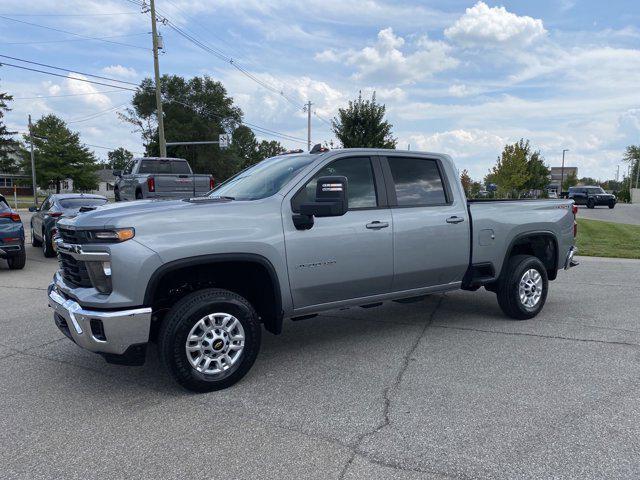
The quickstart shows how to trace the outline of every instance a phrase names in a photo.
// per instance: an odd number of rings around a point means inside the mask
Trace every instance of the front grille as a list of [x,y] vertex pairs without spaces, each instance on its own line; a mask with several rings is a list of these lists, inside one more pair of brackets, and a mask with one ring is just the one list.
[[58,253],[59,264],[62,272],[62,276],[66,283],[78,287],[90,288],[92,285],[86,267],[85,262],[74,259],[73,257],[60,251]]
[[58,226],[58,234],[63,242],[73,244],[85,244],[89,242],[88,232],[81,230],[75,230],[64,228]]

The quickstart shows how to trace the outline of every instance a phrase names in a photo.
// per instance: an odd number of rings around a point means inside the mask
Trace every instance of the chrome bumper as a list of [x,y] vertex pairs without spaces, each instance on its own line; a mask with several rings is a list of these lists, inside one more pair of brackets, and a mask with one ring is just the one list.
[[564,269],[566,270],[572,267],[579,265],[579,263],[573,260],[574,255],[576,254],[578,250],[576,246],[571,246],[567,254],[564,265]]
[[[57,326],[77,344],[81,347],[93,352],[120,355],[125,353],[129,347],[133,345],[146,344],[149,340],[149,336],[152,308],[140,308],[127,310],[109,311],[84,310],[78,303],[70,299],[66,299],[56,291],[54,283],[49,288],[48,303],[66,324],[66,330],[57,317],[56,322]],[[93,319],[95,325],[91,325]]]

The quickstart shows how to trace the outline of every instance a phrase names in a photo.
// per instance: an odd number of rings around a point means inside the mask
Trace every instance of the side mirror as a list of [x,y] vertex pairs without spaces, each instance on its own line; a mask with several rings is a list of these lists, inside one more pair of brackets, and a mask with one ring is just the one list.
[[39,210],[38,207],[34,206],[30,206],[28,209],[29,212],[37,212]]
[[313,217],[322,217],[343,216],[348,210],[348,182],[346,177],[342,176],[327,176],[321,177],[317,180],[315,201],[301,204],[300,207],[300,214],[293,217],[294,224],[297,229],[310,229],[313,225]]
[[122,170],[113,170],[113,172],[112,172],[115,177],[121,177],[122,175]]

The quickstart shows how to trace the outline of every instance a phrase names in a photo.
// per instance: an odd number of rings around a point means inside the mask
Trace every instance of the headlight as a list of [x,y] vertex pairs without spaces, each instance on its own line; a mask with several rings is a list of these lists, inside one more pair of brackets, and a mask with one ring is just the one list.
[[91,237],[95,242],[116,243],[123,242],[132,238],[135,236],[135,230],[132,228],[122,228],[118,229],[114,229],[93,231],[90,233]]

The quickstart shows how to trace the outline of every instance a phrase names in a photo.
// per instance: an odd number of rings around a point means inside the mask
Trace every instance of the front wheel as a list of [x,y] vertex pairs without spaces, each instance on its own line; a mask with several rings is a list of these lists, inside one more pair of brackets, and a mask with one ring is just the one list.
[[41,240],[38,240],[35,235],[33,226],[31,223],[31,245],[34,247],[39,248],[43,245],[42,244]]
[[46,258],[51,258],[56,256],[56,252],[54,248],[53,238],[44,231],[43,232],[43,236],[42,247],[43,253]]
[[595,207],[595,201],[591,199],[588,199],[586,203],[587,208],[592,209],[596,208]]
[[255,360],[259,351],[261,342],[261,327],[257,314],[249,302],[241,296],[229,291],[220,289],[205,289],[190,294],[176,303],[163,320],[158,337],[160,355],[163,363],[173,378],[183,387],[196,392],[207,392],[227,388],[241,379],[249,371]]
[[540,260],[536,257],[528,255],[515,255],[509,259],[508,263],[497,285],[497,297],[500,307],[507,316],[517,320],[523,320],[535,317],[542,309],[546,300],[548,288],[548,278],[546,269]]
[[608,206],[610,208],[608,209],[613,209],[615,206],[615,202],[610,202]]

